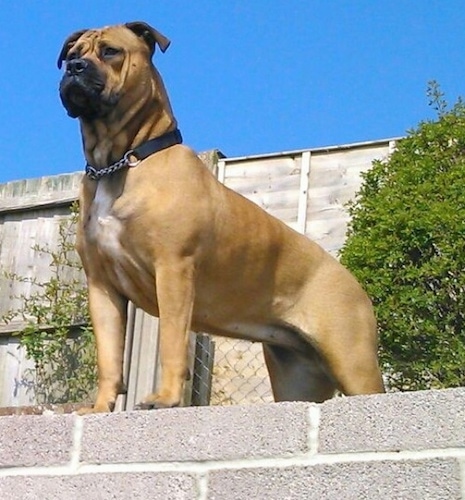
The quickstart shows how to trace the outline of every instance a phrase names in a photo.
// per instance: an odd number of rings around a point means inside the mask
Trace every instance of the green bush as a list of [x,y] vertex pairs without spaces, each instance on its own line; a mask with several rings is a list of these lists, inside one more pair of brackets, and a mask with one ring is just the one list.
[[341,261],[357,276],[374,302],[380,333],[380,358],[390,389],[411,390],[449,387],[465,385],[465,121],[465,106],[460,99],[450,111],[436,82],[430,82],[428,92],[432,104],[438,113],[437,120],[423,122],[398,143],[396,151],[385,161],[375,161],[372,169],[363,175],[363,185],[355,200],[348,208],[352,218],[346,242],[341,252]]
[[60,222],[58,244],[53,250],[50,246],[34,246],[34,250],[50,258],[50,277],[45,281],[20,276],[16,274],[4,273],[6,277],[13,281],[31,283],[33,292],[29,295],[20,295],[21,307],[8,311],[0,320],[7,323],[20,317],[25,323],[25,327],[17,333],[20,337],[20,344],[25,350],[26,356],[34,362],[34,370],[25,374],[27,381],[33,386],[37,403],[74,403],[88,399],[96,384],[96,365],[94,340],[88,311],[87,290],[84,284],[81,265],[74,247],[78,208],[76,203],[72,205],[70,217],[65,218]]

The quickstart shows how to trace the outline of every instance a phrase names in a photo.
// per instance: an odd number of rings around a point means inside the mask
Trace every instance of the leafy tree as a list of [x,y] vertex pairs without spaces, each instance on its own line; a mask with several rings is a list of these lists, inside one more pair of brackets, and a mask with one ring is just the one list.
[[398,143],[396,151],[385,161],[375,161],[372,169],[363,175],[363,185],[354,202],[350,204],[349,211],[352,218],[346,242],[341,252],[341,260],[365,286],[374,303],[380,331],[380,358],[390,389],[413,390],[465,385],[465,121],[465,106],[460,99],[450,110],[438,85],[430,81],[428,91],[430,102],[438,114],[437,119],[423,122]]

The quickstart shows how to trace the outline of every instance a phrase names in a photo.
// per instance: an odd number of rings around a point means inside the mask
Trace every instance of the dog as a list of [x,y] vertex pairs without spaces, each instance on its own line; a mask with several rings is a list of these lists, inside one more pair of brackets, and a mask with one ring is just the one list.
[[121,25],[78,31],[67,38],[58,57],[58,67],[66,64],[60,84],[60,98],[70,117],[79,119],[87,165],[81,188],[77,246],[87,279],[91,319],[97,343],[98,389],[94,405],[82,412],[112,412],[118,394],[123,393],[123,356],[128,299],[151,315],[159,317],[162,378],[156,392],[143,399],[140,408],[166,408],[180,405],[187,369],[188,333],[192,330],[262,343],[275,401],[304,401],[321,402],[332,397],[337,389],[347,396],[385,392],[377,355],[377,326],[370,299],[350,272],[318,245],[292,229],[245,198],[220,184],[190,148],[184,146],[162,79],[151,61],[157,47],[164,53],[171,41],[145,22],[132,22]]

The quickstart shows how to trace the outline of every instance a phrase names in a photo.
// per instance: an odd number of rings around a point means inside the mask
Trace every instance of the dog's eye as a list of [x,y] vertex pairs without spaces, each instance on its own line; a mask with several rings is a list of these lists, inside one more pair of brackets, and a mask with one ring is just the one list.
[[118,49],[114,47],[106,46],[101,49],[101,57],[104,58],[110,58],[120,53],[120,49]]

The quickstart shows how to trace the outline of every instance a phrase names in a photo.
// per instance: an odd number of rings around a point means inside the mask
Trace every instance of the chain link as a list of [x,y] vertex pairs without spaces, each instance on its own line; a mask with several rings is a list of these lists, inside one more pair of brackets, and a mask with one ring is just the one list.
[[86,165],[85,169],[85,173],[90,179],[94,180],[98,180],[106,175],[110,175],[119,170],[126,167],[132,167],[137,166],[140,162],[140,160],[132,161],[128,158],[135,153],[131,150],[126,152],[122,159],[107,167],[99,169],[97,169],[89,164]]

